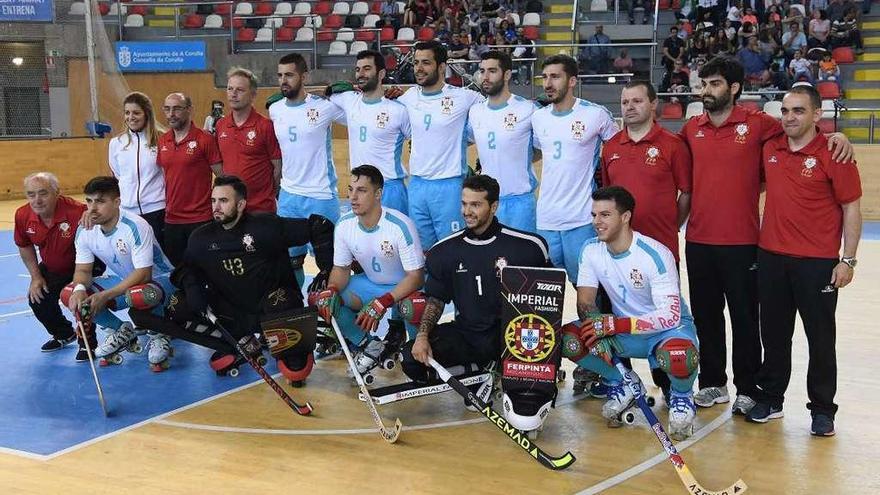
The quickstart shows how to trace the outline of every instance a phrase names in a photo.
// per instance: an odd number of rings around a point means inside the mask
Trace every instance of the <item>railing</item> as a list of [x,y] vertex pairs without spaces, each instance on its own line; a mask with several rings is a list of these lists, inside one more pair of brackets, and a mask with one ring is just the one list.
[[[854,107],[836,106],[837,111],[841,113],[852,112],[869,112],[868,123],[868,144],[874,144],[874,134],[876,126],[876,114],[880,112],[880,108]],[[835,114],[835,125],[837,118]]]

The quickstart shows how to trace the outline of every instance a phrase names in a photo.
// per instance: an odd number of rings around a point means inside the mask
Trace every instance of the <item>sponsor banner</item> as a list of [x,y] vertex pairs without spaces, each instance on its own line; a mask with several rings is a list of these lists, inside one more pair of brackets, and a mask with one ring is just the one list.
[[54,18],[54,2],[51,0],[0,0],[0,21],[5,22],[52,22]]
[[548,363],[535,364],[509,360],[505,360],[504,363],[503,375],[506,377],[521,378],[536,380],[555,381],[556,377],[556,365]]
[[187,71],[202,71],[207,69],[206,46],[205,41],[175,41],[171,42],[116,42],[116,59],[120,72],[164,72]]

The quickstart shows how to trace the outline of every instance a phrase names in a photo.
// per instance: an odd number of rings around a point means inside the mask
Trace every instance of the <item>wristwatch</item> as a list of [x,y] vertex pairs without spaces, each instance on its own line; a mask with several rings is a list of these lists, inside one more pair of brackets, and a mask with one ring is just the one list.
[[857,259],[854,257],[843,257],[842,259],[841,257],[841,262],[846,264],[851,268],[855,268],[857,264]]

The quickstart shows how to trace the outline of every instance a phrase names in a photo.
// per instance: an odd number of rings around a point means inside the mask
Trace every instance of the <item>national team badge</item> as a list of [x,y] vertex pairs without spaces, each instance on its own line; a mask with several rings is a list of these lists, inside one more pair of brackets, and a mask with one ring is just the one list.
[[632,284],[634,288],[639,289],[644,288],[644,279],[642,274],[637,268],[633,268],[630,274],[630,279]]
[[695,138],[701,138],[705,137],[705,136],[702,130],[698,130],[695,135]]
[[500,278],[502,270],[508,265],[506,258],[502,257],[500,257],[496,259],[495,264],[496,276]]
[[380,129],[384,129],[390,120],[390,115],[386,112],[383,111],[376,115],[376,127]]
[[126,255],[128,252],[128,248],[124,240],[120,238],[116,240],[116,249],[120,255]]
[[255,130],[252,130],[247,133],[247,140],[246,145],[248,146],[252,146],[254,145],[254,141],[256,137],[256,133]]
[[254,245],[255,241],[251,234],[245,233],[242,239],[242,242],[247,252],[254,252],[256,249]]
[[583,139],[586,128],[584,123],[578,120],[579,121],[574,121],[571,125],[571,134],[573,139],[579,141]]
[[69,223],[65,221],[66,222],[62,222],[59,226],[59,230],[61,231],[61,237],[64,238],[70,238],[72,234],[72,231]]
[[801,172],[802,176],[807,177],[807,178],[812,177],[813,173],[813,169],[817,164],[817,160],[814,156],[810,156],[805,159],[803,163],[803,168]]
[[512,113],[509,113],[504,116],[503,123],[505,130],[514,130],[518,120],[516,114]]
[[309,125],[317,125],[320,115],[318,110],[314,108],[307,109],[306,115]]
[[394,256],[394,248],[391,242],[387,240],[383,240],[380,244],[380,250],[384,256],[390,258]]
[[187,146],[187,154],[192,155],[193,155],[197,147],[197,142],[195,141],[190,141]]
[[768,163],[778,163],[778,159],[777,159],[776,155],[771,155],[768,160]]
[[454,102],[452,98],[448,96],[444,96],[440,104],[442,113],[447,115],[451,114],[454,106]]
[[745,123],[740,123],[735,127],[735,131],[736,135],[735,138],[735,142],[739,144],[746,144],[746,137],[749,133],[749,126]]
[[660,154],[660,150],[655,146],[650,146],[646,151],[646,158],[645,163],[652,166],[655,165]]
[[508,351],[519,360],[528,363],[540,361],[546,358],[554,349],[556,336],[552,326],[547,320],[535,314],[523,314],[510,321],[505,330],[504,337],[505,345]]

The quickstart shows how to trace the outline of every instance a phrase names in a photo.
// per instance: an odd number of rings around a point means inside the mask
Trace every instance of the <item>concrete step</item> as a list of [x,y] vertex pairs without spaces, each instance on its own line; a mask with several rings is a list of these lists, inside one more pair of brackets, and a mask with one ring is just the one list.
[[866,37],[863,39],[865,47],[880,47],[880,36],[873,36],[869,37]]
[[863,54],[858,56],[857,55],[857,60],[861,62],[880,62],[880,52],[867,52]]
[[856,69],[853,77],[854,81],[870,81],[875,83],[880,80],[880,69]]
[[880,99],[880,89],[845,89],[845,97],[848,99],[856,99],[875,100]]
[[864,31],[875,30],[880,30],[880,21],[865,21],[862,25],[862,30]]
[[565,13],[569,14],[573,13],[573,4],[566,4],[562,5],[559,4],[555,5],[550,5],[549,10],[550,13]]
[[878,88],[877,79],[874,79],[869,82],[867,81],[856,80],[846,81],[844,78],[843,83],[846,90],[854,89],[874,89]]
[[545,26],[550,27],[565,27],[570,28],[571,24],[571,20],[570,17],[565,18],[564,16],[559,18],[555,18],[549,19],[545,22]]
[[[869,132],[867,126],[862,128],[843,128],[842,131],[852,142],[857,143],[868,143],[869,141],[868,136]],[[880,140],[880,132],[878,132],[878,128],[875,128],[874,133],[874,138],[873,142],[876,143]]]
[[549,32],[545,31],[541,33],[541,38],[546,41],[557,42],[571,42],[573,33],[571,31]]

